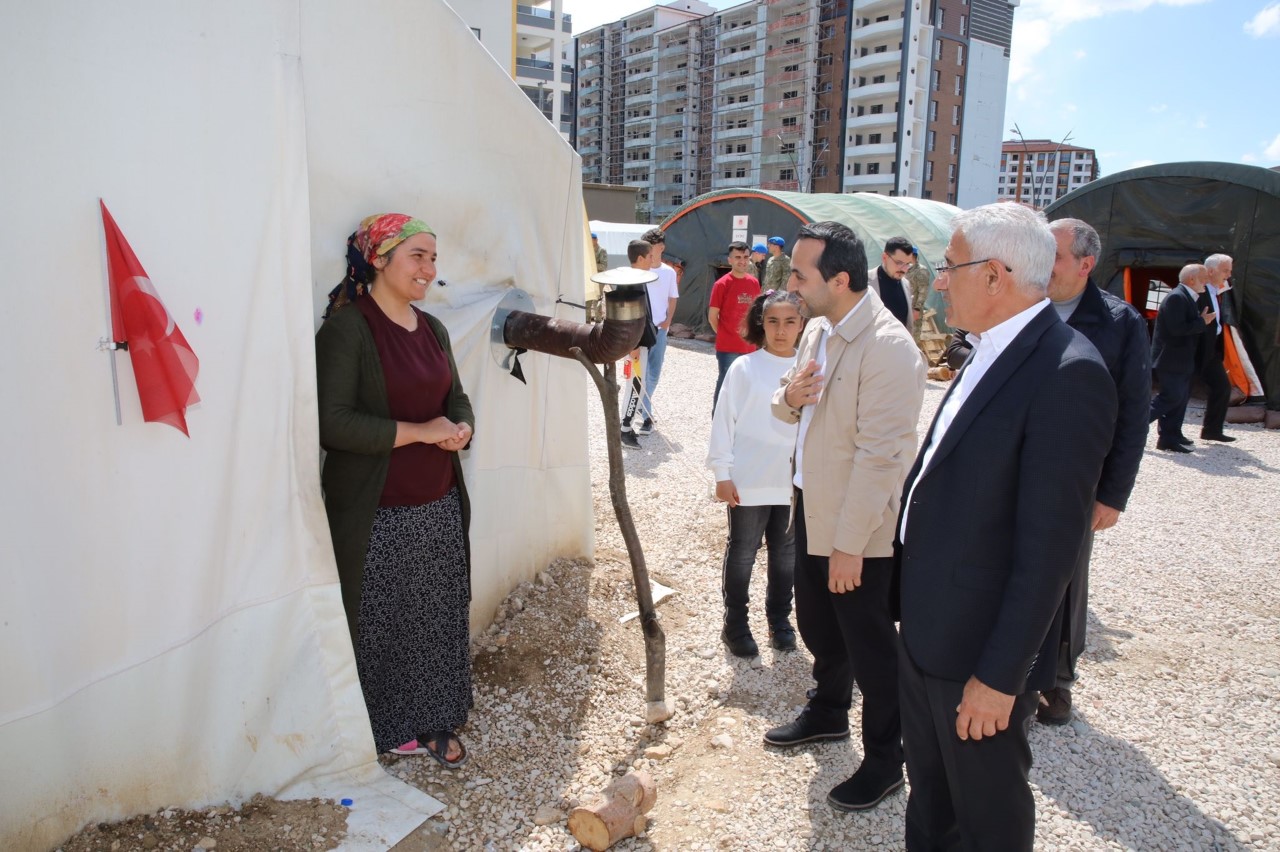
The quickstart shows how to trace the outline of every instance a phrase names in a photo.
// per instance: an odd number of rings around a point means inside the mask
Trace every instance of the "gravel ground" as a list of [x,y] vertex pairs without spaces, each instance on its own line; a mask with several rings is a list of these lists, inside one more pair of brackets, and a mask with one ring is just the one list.
[[[654,775],[659,793],[646,836],[619,842],[619,850],[902,849],[905,793],[862,815],[835,814],[825,803],[826,791],[854,771],[860,759],[856,739],[780,752],[762,746],[764,730],[794,717],[810,684],[808,653],[775,654],[764,641],[760,658],[746,662],[729,656],[720,643],[719,569],[725,533],[725,509],[710,499],[711,477],[703,466],[716,366],[709,344],[672,340],[657,397],[658,430],[626,455],[628,494],[652,577],[678,592],[659,606],[667,647],[667,695],[678,711],[665,726],[643,724],[643,642],[637,622],[617,623],[634,605],[625,550],[609,503],[602,417],[592,389],[590,441],[597,537],[596,561],[559,562],[508,598],[492,628],[476,642],[476,706],[465,734],[473,758],[460,772],[448,773],[425,757],[384,758],[389,771],[445,801],[449,810],[403,843],[403,849],[577,850],[564,824],[568,811],[632,766]],[[1275,554],[1280,537],[1280,435],[1257,426],[1229,426],[1235,445],[1198,445],[1193,456],[1156,452],[1153,432],[1135,494],[1118,527],[1097,536],[1092,566],[1090,635],[1076,692],[1077,720],[1063,728],[1032,727],[1038,849],[1278,849],[1280,843],[1280,561]],[[947,385],[930,381],[919,426],[922,435]],[[763,640],[763,582],[752,587],[752,625]]]

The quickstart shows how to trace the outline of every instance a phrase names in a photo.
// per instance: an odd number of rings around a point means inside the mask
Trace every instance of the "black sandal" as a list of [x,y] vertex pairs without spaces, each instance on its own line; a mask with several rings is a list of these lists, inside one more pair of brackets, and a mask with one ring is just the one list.
[[[468,753],[460,738],[451,731],[437,731],[427,735],[423,744],[425,748],[425,753],[434,759],[447,769],[457,769],[465,763],[468,757]],[[449,760],[447,756],[452,743],[457,743],[459,754],[455,760]]]

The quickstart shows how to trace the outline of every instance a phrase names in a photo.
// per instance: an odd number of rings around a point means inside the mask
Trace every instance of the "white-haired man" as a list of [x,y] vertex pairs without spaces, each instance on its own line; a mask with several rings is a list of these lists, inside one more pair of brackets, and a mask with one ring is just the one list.
[[1210,306],[1200,303],[1209,276],[1206,267],[1199,264],[1186,264],[1179,273],[1179,286],[1167,294],[1161,303],[1154,327],[1152,342],[1152,361],[1159,384],[1159,390],[1150,404],[1149,421],[1158,421],[1157,449],[1177,453],[1189,453],[1191,442],[1181,433],[1190,390],[1191,379],[1198,367],[1199,345],[1216,320],[1216,314]]
[[1094,228],[1082,220],[1066,217],[1049,224],[1058,248],[1047,294],[1060,318],[1091,341],[1102,357],[1117,389],[1118,412],[1111,441],[1098,484],[1091,525],[1082,546],[1075,573],[1067,591],[1065,640],[1060,649],[1056,687],[1042,693],[1035,717],[1043,724],[1060,725],[1071,720],[1071,688],[1077,677],[1076,664],[1084,648],[1087,619],[1088,572],[1094,533],[1115,526],[1135,485],[1147,438],[1151,385],[1150,351],[1145,321],[1130,304],[1098,287],[1090,277],[1101,253],[1101,240]]
[[1223,363],[1225,325],[1234,321],[1223,309],[1226,298],[1222,291],[1232,273],[1233,261],[1229,255],[1219,253],[1208,256],[1204,263],[1209,280],[1197,303],[1202,308],[1209,307],[1215,316],[1212,326],[1201,339],[1198,355],[1200,376],[1206,387],[1207,399],[1201,433],[1201,440],[1221,442],[1235,442],[1235,438],[1226,435],[1224,429],[1231,388]]
[[970,330],[974,350],[941,404],[905,484],[897,554],[903,651],[899,656],[903,743],[911,786],[906,822],[907,849],[945,848],[1031,850],[1034,837],[1034,804],[1028,781],[1031,756],[1025,728],[1041,690],[1054,686],[1063,619],[1064,592],[1075,570],[1077,552],[1092,519],[1098,477],[1113,434],[1116,414],[1116,387],[1095,347],[1062,322],[1046,297],[1057,245],[1042,215],[1020,205],[994,204],[959,213],[934,286],[946,302],[948,324]]

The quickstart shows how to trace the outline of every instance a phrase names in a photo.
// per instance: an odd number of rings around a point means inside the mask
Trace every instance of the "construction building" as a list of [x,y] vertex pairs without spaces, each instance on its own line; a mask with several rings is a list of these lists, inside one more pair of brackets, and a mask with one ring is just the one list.
[[1064,195],[1101,177],[1096,152],[1092,149],[1073,146],[1048,140],[1028,139],[1024,140],[1007,140],[1003,142],[999,176],[997,182],[997,200],[1020,201],[1042,210]]
[[636,186],[638,215],[657,221],[693,197],[712,190],[740,187],[807,192],[867,192],[928,198],[968,206],[995,201],[1013,10],[1018,0],[753,0],[719,11],[695,0],[650,7],[577,36],[577,149],[583,158],[584,182]]
[[563,12],[563,0],[543,0],[526,4],[502,0],[449,0],[451,6],[465,21],[485,48],[510,74],[530,100],[572,145],[576,128],[574,116],[576,71],[573,53],[572,16]]

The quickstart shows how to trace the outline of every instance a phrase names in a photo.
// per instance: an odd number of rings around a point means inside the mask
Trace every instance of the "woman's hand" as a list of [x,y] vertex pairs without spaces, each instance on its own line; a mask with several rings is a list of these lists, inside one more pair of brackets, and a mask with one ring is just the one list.
[[438,446],[442,449],[451,452],[456,452],[461,450],[470,442],[473,432],[469,424],[463,422],[456,425],[456,436],[438,442]]

